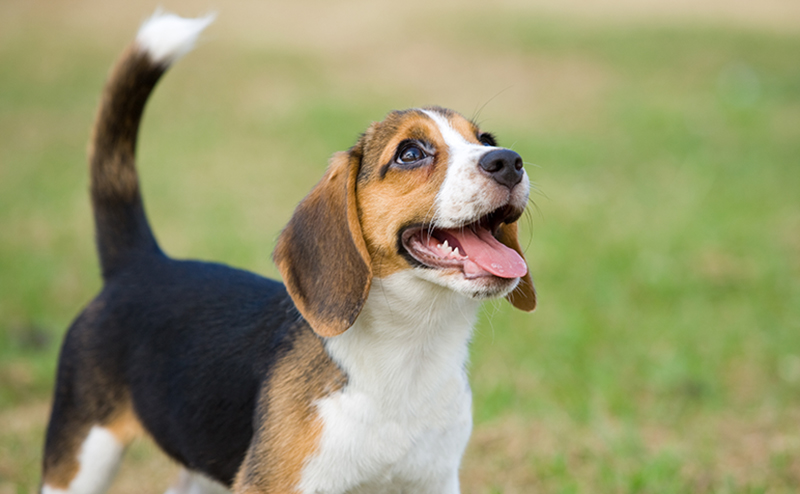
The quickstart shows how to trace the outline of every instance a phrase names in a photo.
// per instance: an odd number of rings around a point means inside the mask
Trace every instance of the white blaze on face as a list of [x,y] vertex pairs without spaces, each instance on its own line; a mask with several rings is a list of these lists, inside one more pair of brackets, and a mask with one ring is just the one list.
[[522,206],[527,202],[529,184],[527,174],[523,173],[523,179],[512,191],[498,184],[479,169],[478,162],[484,154],[498,148],[470,142],[453,127],[445,116],[435,111],[423,110],[423,112],[435,122],[448,148],[449,160],[445,179],[435,201],[436,225],[441,228],[452,228],[476,221],[481,217],[510,202]]

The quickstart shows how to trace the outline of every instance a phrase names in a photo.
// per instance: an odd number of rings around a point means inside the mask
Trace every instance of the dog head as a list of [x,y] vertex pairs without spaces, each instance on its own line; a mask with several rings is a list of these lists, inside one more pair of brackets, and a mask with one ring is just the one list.
[[452,110],[435,107],[392,112],[381,122],[372,124],[349,151],[335,154],[323,178],[301,202],[281,234],[273,256],[296,307],[320,336],[336,336],[353,325],[367,298],[373,277],[385,278],[405,269],[419,277],[477,300],[506,296],[515,307],[528,311],[535,309],[536,295],[517,237],[517,221],[523,212],[529,196],[529,181],[518,153],[496,146],[495,138]]

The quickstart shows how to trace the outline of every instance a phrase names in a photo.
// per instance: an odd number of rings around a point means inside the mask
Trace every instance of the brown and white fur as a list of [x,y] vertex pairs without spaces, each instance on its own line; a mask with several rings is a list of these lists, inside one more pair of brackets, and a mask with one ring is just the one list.
[[171,259],[161,252],[145,217],[134,161],[139,121],[148,96],[167,67],[188,51],[211,18],[187,19],[159,13],[145,23],[112,72],[97,116],[90,153],[91,191],[104,286],[76,319],[66,335],[60,358],[53,410],[46,438],[41,491],[46,494],[105,492],[130,440],[145,433],[185,468],[170,494],[206,492],[335,494],[376,493],[453,494],[459,492],[458,468],[471,431],[471,394],[465,369],[472,329],[481,300],[506,296],[516,307],[530,312],[536,305],[535,293],[517,239],[517,222],[528,201],[529,181],[518,154],[495,145],[494,138],[457,113],[437,107],[394,112],[370,126],[350,150],[334,154],[324,177],[301,202],[280,236],[273,256],[286,285],[219,264]]

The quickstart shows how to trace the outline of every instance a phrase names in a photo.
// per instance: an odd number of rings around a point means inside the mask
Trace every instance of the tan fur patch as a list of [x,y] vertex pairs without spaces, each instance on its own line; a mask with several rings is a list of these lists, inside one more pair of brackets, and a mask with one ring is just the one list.
[[317,451],[322,431],[322,424],[314,405],[316,401],[342,388],[346,382],[346,377],[325,351],[321,339],[310,330],[300,328],[291,348],[272,369],[273,378],[265,392],[259,399],[259,412],[254,439],[234,483],[234,492],[266,492],[285,493],[296,492],[305,462]]
[[[409,267],[408,262],[398,253],[398,233],[407,226],[429,222],[433,219],[435,198],[445,178],[449,156],[447,147],[436,124],[421,111],[407,111],[390,115],[378,128],[366,134],[364,158],[362,165],[362,176],[370,177],[359,184],[357,191],[359,214],[365,241],[373,264],[374,276],[385,277]],[[391,165],[398,145],[405,139],[426,140],[435,150],[434,161],[429,165],[405,170]],[[387,166],[385,173],[380,179],[378,171]]]
[[113,418],[104,425],[122,444],[127,445],[135,438],[143,434],[144,430],[129,401],[123,409],[113,416]]

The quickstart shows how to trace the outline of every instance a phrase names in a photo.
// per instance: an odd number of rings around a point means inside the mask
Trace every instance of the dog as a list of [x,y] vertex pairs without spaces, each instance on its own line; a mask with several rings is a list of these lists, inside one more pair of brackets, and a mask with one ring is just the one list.
[[188,52],[212,17],[188,19],[159,12],[144,23],[113,69],[101,99],[90,145],[91,197],[104,287],[69,327],[60,353],[51,419],[46,433],[41,493],[104,493],[130,440],[144,433],[184,468],[170,493],[380,493],[459,493],[458,467],[471,431],[471,393],[465,369],[472,329],[481,300],[505,297],[519,310],[533,311],[537,298],[517,236],[517,222],[527,205],[530,185],[519,154],[498,146],[494,137],[454,111],[435,107],[390,112],[382,122],[373,123],[348,151],[335,153],[322,179],[300,203],[279,236],[273,256],[284,284],[220,264],[171,259],[161,251],[146,219],[135,167],[135,150],[141,114],[152,89],[170,65]]

